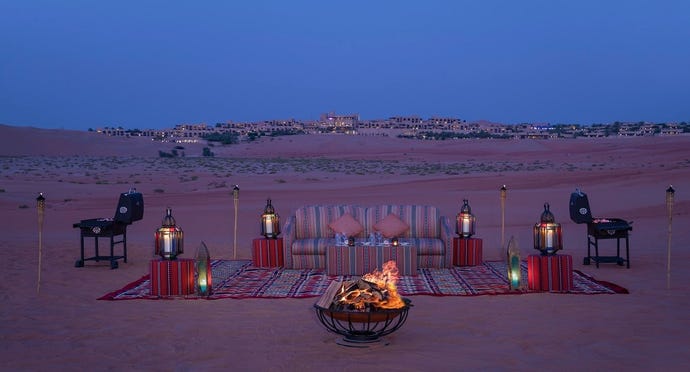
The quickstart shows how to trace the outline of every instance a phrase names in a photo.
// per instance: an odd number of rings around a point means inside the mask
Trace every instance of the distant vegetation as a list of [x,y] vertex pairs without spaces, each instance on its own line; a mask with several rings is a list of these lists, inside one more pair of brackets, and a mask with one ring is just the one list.
[[220,133],[216,132],[212,133],[203,136],[203,140],[204,139],[210,142],[219,142],[225,145],[231,144],[235,144],[239,142],[238,135],[234,133],[225,132],[227,133]]

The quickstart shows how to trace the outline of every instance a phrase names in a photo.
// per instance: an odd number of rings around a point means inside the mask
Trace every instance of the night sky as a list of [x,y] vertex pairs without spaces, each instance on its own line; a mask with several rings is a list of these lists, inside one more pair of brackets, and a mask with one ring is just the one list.
[[690,1],[642,0],[406,1],[141,1],[0,0],[0,124],[81,130],[109,126],[132,128],[161,128],[188,123],[281,119],[316,120],[321,112],[358,113],[363,120],[403,115],[458,117],[470,121],[483,119],[503,123],[535,122],[592,124],[619,121],[690,121]]

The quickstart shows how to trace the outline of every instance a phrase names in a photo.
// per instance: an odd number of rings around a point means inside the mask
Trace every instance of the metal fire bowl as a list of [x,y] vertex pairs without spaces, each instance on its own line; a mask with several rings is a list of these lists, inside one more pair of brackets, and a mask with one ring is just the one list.
[[390,309],[370,311],[347,311],[349,310],[336,311],[314,304],[317,315],[321,323],[331,332],[344,336],[344,340],[348,343],[359,344],[365,343],[379,342],[381,337],[388,335],[400,328],[406,321],[409,309],[412,305],[410,299],[404,298],[405,306],[398,309]]

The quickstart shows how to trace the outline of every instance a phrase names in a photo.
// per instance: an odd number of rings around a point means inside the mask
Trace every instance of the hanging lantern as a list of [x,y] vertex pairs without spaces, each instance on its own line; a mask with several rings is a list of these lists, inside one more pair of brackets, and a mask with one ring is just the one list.
[[275,212],[274,208],[271,203],[271,199],[269,197],[267,200],[267,204],[261,217],[261,235],[267,238],[271,238],[275,239],[280,234],[279,215]]
[[155,254],[160,256],[165,259],[173,260],[179,255],[183,253],[183,232],[180,227],[176,226],[176,222],[171,213],[171,208],[166,208],[166,214],[162,222],[162,226],[155,232]]
[[202,241],[197,251],[195,261],[195,270],[196,274],[195,287],[197,295],[202,296],[209,296],[212,291],[212,274],[210,254],[207,247],[203,241]]
[[520,289],[521,281],[520,254],[519,248],[515,239],[511,237],[508,244],[507,251],[507,272],[510,290],[516,290]]
[[475,234],[475,223],[476,219],[472,212],[467,199],[464,199],[462,207],[460,213],[457,214],[456,219],[456,232],[459,236],[464,238],[468,238]]
[[562,248],[562,232],[560,223],[555,223],[555,218],[550,209],[549,203],[545,203],[543,212],[540,219],[540,222],[535,225],[533,230],[534,240],[534,248],[541,251],[542,255],[552,255]]

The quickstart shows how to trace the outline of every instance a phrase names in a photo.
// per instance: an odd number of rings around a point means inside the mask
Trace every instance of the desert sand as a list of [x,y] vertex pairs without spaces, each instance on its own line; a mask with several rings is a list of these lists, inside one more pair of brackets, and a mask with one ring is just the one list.
[[[686,370],[690,359],[690,269],[690,193],[690,136],[551,140],[474,140],[429,142],[388,138],[328,135],[278,137],[224,147],[214,146],[215,158],[201,158],[202,144],[183,144],[185,157],[166,159],[158,157],[158,150],[170,151],[174,145],[137,138],[110,138],[94,133],[0,126],[0,279],[0,358],[5,370],[342,370],[383,368],[395,371],[478,370],[667,370]],[[335,343],[337,336],[326,332],[311,308],[316,299],[265,299],[97,301],[103,295],[145,275],[153,252],[153,235],[168,205],[185,233],[186,257],[191,258],[202,239],[214,258],[233,259],[233,239],[237,240],[237,259],[251,259],[251,240],[259,235],[259,217],[268,196],[284,220],[300,205],[323,203],[411,203],[436,205],[446,217],[456,215],[467,197],[477,218],[477,237],[484,239],[484,260],[503,259],[500,237],[500,186],[507,186],[506,235],[516,237],[524,257],[533,253],[531,231],[547,201],[564,231],[564,254],[573,255],[574,269],[629,289],[630,294],[586,295],[538,293],[515,296],[446,297],[414,296],[407,324],[388,337],[389,346],[369,349],[346,348]],[[71,226],[82,219],[113,216],[118,194],[134,188],[144,194],[145,217],[128,228],[129,261],[111,271],[106,263],[87,262],[84,268],[73,267],[79,255],[79,232]],[[568,199],[576,187],[588,193],[594,216],[632,219],[630,269],[612,264],[585,266],[586,228],[569,220]],[[46,198],[40,293],[37,293],[38,233],[36,198],[41,191]],[[671,183],[676,190],[673,211],[670,289],[667,285],[668,217],[664,191]],[[233,233],[233,205],[231,188],[236,183],[240,188],[237,237]],[[611,241],[602,243],[602,250],[616,250]]]

